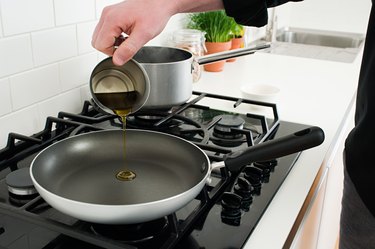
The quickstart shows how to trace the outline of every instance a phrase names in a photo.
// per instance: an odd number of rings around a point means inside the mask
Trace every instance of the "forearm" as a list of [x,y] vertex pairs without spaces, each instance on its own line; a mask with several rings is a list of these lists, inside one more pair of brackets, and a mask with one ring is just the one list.
[[[240,24],[251,26],[264,26],[267,22],[267,8],[273,6],[281,4],[289,0],[126,0],[117,4],[109,6],[103,9],[102,15],[95,29],[92,39],[92,45],[98,50],[108,55],[113,55],[113,62],[117,65],[122,65],[134,56],[136,52],[150,40],[159,34],[165,27],[171,16],[179,13],[200,12],[225,9],[226,14],[233,17]],[[113,47],[114,37],[118,37],[123,32],[129,36],[114,53]],[[291,1],[301,1],[299,0],[290,0]]]
[[223,0],[171,0],[174,1],[177,8],[175,13],[182,13],[199,12],[210,11],[224,9]]

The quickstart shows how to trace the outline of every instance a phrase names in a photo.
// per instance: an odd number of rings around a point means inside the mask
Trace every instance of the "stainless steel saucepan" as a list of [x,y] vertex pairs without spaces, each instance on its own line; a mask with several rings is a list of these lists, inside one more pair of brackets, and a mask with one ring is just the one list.
[[[152,131],[132,130],[126,130],[126,158],[124,162],[122,130],[107,130],[78,135],[55,143],[43,150],[36,156],[31,165],[30,172],[32,180],[37,190],[46,202],[56,209],[78,219],[96,223],[111,224],[130,224],[148,221],[159,218],[172,213],[179,209],[195,198],[203,188],[210,174],[210,162],[206,154],[198,147],[190,142],[174,136]],[[269,141],[250,147],[244,151],[228,155],[224,162],[227,169],[232,172],[237,172],[251,162],[267,160],[284,156],[316,146],[322,143],[324,139],[324,132],[319,127],[312,127],[287,136]],[[135,175],[131,178],[121,177],[123,172],[130,171]]]
[[133,59],[140,63],[146,71],[150,81],[150,93],[148,98],[142,109],[168,109],[174,106],[182,104],[189,100],[192,94],[193,72],[194,68],[198,66],[232,58],[251,54],[263,49],[269,48],[270,44],[262,44],[255,46],[243,48],[193,58],[193,54],[186,50],[177,48],[153,46],[146,46],[140,49]]
[[[167,109],[184,103],[189,100],[192,94],[193,74],[194,69],[198,66],[245,55],[252,54],[259,50],[269,48],[269,43],[255,46],[227,51],[195,58],[191,52],[179,48],[152,46],[146,46],[140,49],[136,55],[129,61],[121,66],[114,65],[111,58],[106,58],[97,65],[92,72],[90,79],[90,89],[93,99],[102,110],[113,114],[113,108],[109,107],[107,103],[102,103],[98,98],[98,94],[112,94],[136,91],[138,96],[132,109],[132,112],[142,109]],[[116,102],[113,98],[110,103],[115,106],[119,105]]]

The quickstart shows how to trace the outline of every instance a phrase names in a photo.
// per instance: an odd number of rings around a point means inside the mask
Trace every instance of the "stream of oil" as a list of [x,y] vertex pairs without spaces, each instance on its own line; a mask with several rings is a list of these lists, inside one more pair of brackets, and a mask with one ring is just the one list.
[[131,92],[108,93],[102,93],[96,94],[97,99],[104,105],[114,111],[114,113],[120,117],[122,122],[123,138],[123,160],[124,166],[123,170],[117,172],[116,177],[118,180],[125,181],[129,181],[133,180],[136,176],[134,172],[130,170],[126,164],[126,118],[131,111],[134,105],[137,101],[140,95],[137,91],[129,91]]

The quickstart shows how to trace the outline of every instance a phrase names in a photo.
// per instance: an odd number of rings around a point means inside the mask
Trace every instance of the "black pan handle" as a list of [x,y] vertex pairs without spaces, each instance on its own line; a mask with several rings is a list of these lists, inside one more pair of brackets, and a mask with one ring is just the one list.
[[285,156],[320,145],[324,140],[324,133],[322,129],[318,127],[314,126],[283,137],[267,141],[250,147],[242,151],[234,152],[227,155],[224,161],[226,166],[229,171],[239,171],[245,166],[254,162],[271,160],[276,158]]

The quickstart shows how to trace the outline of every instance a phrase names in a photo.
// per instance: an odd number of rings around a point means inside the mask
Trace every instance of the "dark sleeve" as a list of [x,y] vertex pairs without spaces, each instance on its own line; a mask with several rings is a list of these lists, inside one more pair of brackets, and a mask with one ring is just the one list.
[[[247,26],[252,26],[259,27],[263,26],[267,24],[268,18],[267,7],[274,7],[290,1],[288,0],[223,0],[225,10],[227,15],[233,17],[237,23]],[[295,2],[303,0],[289,0]]]

